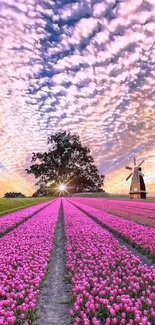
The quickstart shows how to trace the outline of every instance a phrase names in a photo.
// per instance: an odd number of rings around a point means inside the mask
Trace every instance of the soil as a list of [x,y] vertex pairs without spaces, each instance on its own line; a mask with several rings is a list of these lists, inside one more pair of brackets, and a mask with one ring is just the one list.
[[69,314],[69,285],[67,282],[66,259],[65,252],[65,243],[64,220],[62,205],[61,208],[58,223],[55,234],[53,252],[52,250],[51,258],[45,280],[43,282],[39,300],[37,308],[37,316],[35,324],[44,325],[67,325],[71,324],[71,320]]

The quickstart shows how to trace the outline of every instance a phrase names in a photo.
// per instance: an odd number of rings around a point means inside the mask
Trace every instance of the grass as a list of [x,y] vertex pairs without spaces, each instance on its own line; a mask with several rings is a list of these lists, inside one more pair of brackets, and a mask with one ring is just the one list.
[[[113,200],[129,201],[133,202],[135,201],[136,203],[136,200],[131,200],[129,196],[130,195],[114,195],[103,192],[97,192],[99,193],[95,192],[95,193],[84,192],[82,193],[78,193],[72,196],[75,197],[92,198],[100,199]],[[155,204],[155,197],[148,197],[148,195],[146,200],[137,200],[137,202],[154,202]]]
[[35,205],[42,203],[47,202],[53,199],[52,197],[39,197],[37,198],[26,198],[6,199],[4,198],[0,199],[0,216],[2,216],[10,213],[15,212],[22,209]]
[[119,200],[124,201],[139,202],[147,202],[145,203],[150,202],[154,202],[155,204],[155,198],[153,197],[147,197],[147,199],[145,200],[131,200],[129,196],[124,197],[126,196],[109,196],[111,197],[107,197],[106,199],[111,200]]

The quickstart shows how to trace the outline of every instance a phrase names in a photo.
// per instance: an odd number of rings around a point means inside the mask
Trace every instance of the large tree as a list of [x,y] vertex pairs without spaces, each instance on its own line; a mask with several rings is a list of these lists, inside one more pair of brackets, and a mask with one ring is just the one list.
[[34,174],[35,178],[39,179],[36,185],[45,186],[51,182],[54,189],[57,184],[63,183],[68,183],[68,187],[70,192],[81,192],[86,188],[91,190],[94,189],[99,190],[103,185],[104,175],[100,175],[98,170],[94,163],[94,160],[90,153],[90,150],[86,146],[82,146],[80,141],[79,136],[64,132],[59,132],[48,137],[48,144],[51,145],[48,151],[43,153],[33,153],[32,158],[32,164],[29,169],[26,169],[27,173]]

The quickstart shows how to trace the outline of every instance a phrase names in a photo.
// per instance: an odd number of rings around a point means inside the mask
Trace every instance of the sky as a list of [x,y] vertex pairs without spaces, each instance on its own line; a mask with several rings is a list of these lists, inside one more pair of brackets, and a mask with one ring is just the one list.
[[35,190],[35,178],[31,175],[27,175],[25,171],[30,165],[32,152],[44,152],[47,148],[47,138],[50,134],[64,130],[79,134],[83,144],[88,146],[101,173],[106,174],[105,191],[112,193],[128,193],[130,182],[125,180],[129,173],[125,168],[126,164],[133,166],[133,157],[136,156],[138,162],[145,158],[142,170],[145,175],[145,181],[149,195],[155,195],[155,43],[155,0],[81,0],[77,1],[61,0],[0,0],[0,167],[0,196],[9,191],[20,191],[27,195],[31,195]]

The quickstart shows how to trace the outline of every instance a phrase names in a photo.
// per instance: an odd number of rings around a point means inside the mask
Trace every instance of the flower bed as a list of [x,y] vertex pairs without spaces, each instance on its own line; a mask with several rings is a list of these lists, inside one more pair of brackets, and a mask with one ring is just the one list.
[[[155,205],[151,204],[138,202],[131,202],[134,203],[132,206],[130,202],[115,201],[109,200],[89,199],[85,198],[87,199],[78,198],[80,199],[75,199],[75,203],[76,201],[80,203],[81,203],[106,211],[110,213],[135,222],[139,224],[145,225],[149,227],[155,228],[155,208],[152,207]],[[149,210],[148,206],[149,204],[150,208]]]
[[70,200],[70,202],[71,202],[75,203],[78,207],[83,209],[86,212],[93,216],[98,220],[100,221],[106,226],[113,231],[114,231],[120,236],[124,238],[128,241],[134,245],[138,247],[145,253],[154,260],[155,260],[155,229],[153,229],[140,225],[128,220],[123,219],[103,211],[98,210],[94,208],[81,203]]
[[105,199],[89,198],[80,198],[76,197],[78,198],[72,198],[75,200],[82,201],[80,202],[87,200],[87,202],[92,203],[96,201],[96,202],[100,202],[104,204],[112,205],[116,205],[116,204],[123,207],[129,206],[130,207],[139,209],[143,209],[151,211],[155,211],[155,203],[150,202],[136,201],[130,201],[122,200],[124,201],[118,200]]
[[36,306],[36,303],[39,296],[39,291],[40,285],[46,273],[53,245],[54,234],[57,224],[61,200],[56,200],[53,204],[37,214],[25,223],[14,230],[0,240],[0,320],[0,325],[19,324],[29,325],[32,322],[34,315],[33,311]]
[[[35,213],[42,208],[47,206],[50,202],[46,202],[44,203],[27,208],[23,210],[21,210],[17,212],[9,214],[0,218],[0,235],[4,233],[9,230],[9,229],[14,227],[19,223],[30,216]],[[52,204],[52,201],[51,202]]]
[[99,325],[103,324],[134,325],[138,324],[145,325],[149,325],[154,324],[155,316],[155,268],[149,268],[141,264],[140,260],[137,258],[124,247],[120,246],[118,240],[113,237],[114,236],[96,224],[88,217],[67,201],[63,200],[65,219],[65,228],[67,240],[66,248],[67,252],[67,265],[70,281],[72,286],[71,295],[72,308],[69,313],[72,317],[72,323],[75,325],[79,324],[84,325]]

